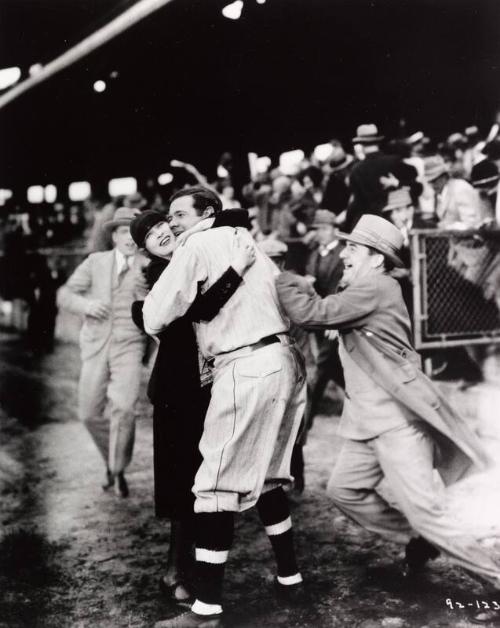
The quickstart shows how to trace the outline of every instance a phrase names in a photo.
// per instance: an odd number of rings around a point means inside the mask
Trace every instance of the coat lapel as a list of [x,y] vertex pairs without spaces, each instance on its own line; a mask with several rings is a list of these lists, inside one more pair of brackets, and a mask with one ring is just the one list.
[[111,302],[112,298],[112,291],[114,284],[117,280],[115,252],[111,249],[107,254],[102,256],[99,271],[99,275],[98,280],[101,286],[102,293],[104,298]]

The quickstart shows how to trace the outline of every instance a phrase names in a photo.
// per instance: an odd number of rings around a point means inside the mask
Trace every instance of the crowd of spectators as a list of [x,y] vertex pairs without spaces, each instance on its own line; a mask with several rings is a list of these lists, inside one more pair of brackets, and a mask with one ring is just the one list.
[[[187,184],[197,183],[211,187],[221,196],[224,208],[245,207],[249,212],[255,238],[260,241],[267,239],[285,242],[288,246],[287,267],[304,274],[308,257],[316,245],[313,223],[317,209],[329,211],[335,228],[349,232],[363,213],[382,215],[395,223],[409,242],[408,233],[415,228],[430,228],[460,230],[493,228],[500,223],[500,198],[498,194],[500,175],[500,141],[498,124],[493,125],[488,134],[482,135],[477,127],[470,127],[438,144],[420,132],[396,139],[384,138],[375,124],[361,124],[350,144],[334,139],[309,155],[300,154],[294,159],[273,168],[269,160],[261,160],[269,167],[252,167],[249,182],[236,188],[231,155],[226,153],[219,162],[216,179],[211,181],[192,164],[173,159],[170,164],[172,176],[168,184],[163,186],[150,180],[145,188],[134,194],[105,200],[92,198],[80,203],[30,204],[24,207],[4,205],[0,212],[0,299],[22,298],[31,302],[40,282],[40,272],[45,278],[45,285],[63,282],[68,272],[67,261],[51,259],[50,251],[55,248],[78,249],[88,252],[107,249],[109,244],[101,227],[120,206],[167,211],[167,199],[173,192]],[[497,272],[485,289],[492,298],[496,289]]]

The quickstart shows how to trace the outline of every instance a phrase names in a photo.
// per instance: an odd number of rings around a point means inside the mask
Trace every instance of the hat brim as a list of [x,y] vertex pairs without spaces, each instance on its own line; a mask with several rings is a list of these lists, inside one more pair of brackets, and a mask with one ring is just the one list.
[[441,169],[435,173],[432,173],[432,175],[427,174],[423,174],[427,182],[429,182],[429,183],[434,181],[441,176],[445,174],[449,174],[449,170],[445,167],[446,168]]
[[349,241],[354,243],[363,245],[378,251],[380,253],[389,259],[396,267],[403,268],[406,266],[397,254],[383,250],[380,249],[376,246],[368,239],[360,235],[354,236],[351,234],[347,234],[343,232],[339,232],[337,236],[339,240]]
[[363,144],[371,144],[380,142],[384,140],[385,136],[359,136],[352,138],[352,142],[354,143]]
[[132,219],[122,219],[114,221],[116,220],[105,222],[102,229],[106,230],[111,230],[121,226],[130,226],[132,221]]
[[335,223],[327,222],[314,222],[313,224],[312,222],[311,228],[314,229],[318,228],[318,227],[326,225],[331,226],[335,228],[336,227]]
[[500,174],[494,176],[477,180],[475,181],[471,181],[471,185],[475,188],[487,187],[495,185],[500,179]]
[[404,209],[408,207],[413,207],[412,203],[409,203],[405,205],[397,204],[388,205],[381,209],[382,213],[388,212],[397,209]]

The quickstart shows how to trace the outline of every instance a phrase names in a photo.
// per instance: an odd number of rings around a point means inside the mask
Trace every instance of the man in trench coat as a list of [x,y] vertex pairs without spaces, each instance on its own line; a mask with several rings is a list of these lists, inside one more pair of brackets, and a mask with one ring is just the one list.
[[[427,559],[437,556],[436,547],[458,564],[499,585],[500,568],[472,536],[465,534],[444,511],[440,491],[436,489],[432,469],[437,468],[446,484],[456,481],[473,469],[483,469],[489,464],[480,442],[468,425],[420,369],[420,358],[411,345],[409,318],[398,282],[388,274],[393,267],[402,267],[400,252],[404,238],[395,226],[378,216],[364,215],[350,235],[340,234],[346,243],[342,256],[345,267],[342,283],[347,287],[338,294],[321,298],[306,280],[291,273],[282,273],[277,280],[278,293],[283,307],[293,322],[309,329],[338,329],[340,333],[340,354],[346,382],[346,397],[340,424],[340,434],[345,440],[329,481],[328,490],[336,505],[348,516],[369,530],[395,541],[406,543],[417,534],[424,538],[413,538],[407,546],[407,561],[410,567],[421,568]],[[387,479],[399,509],[394,508],[377,493],[376,489],[383,478]]]

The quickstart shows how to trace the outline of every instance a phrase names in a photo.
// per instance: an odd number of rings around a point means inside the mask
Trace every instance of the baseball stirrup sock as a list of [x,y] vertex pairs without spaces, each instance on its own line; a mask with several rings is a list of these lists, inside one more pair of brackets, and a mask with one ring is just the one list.
[[257,508],[273,549],[277,563],[278,575],[278,583],[285,585],[292,585],[303,581],[298,568],[294,548],[293,531],[288,502],[283,488],[279,487],[261,495],[257,503]]
[[222,612],[221,600],[222,596],[222,587],[225,567],[233,539],[234,529],[234,514],[230,512],[220,512],[216,513],[195,513],[196,531],[196,546],[195,550],[196,562],[196,600],[192,608],[193,612],[204,615]]

